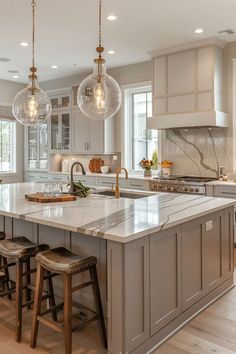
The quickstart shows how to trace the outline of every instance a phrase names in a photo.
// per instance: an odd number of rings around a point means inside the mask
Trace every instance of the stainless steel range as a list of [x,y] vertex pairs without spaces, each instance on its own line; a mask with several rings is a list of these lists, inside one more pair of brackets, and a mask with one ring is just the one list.
[[218,179],[216,178],[205,177],[185,176],[178,176],[172,175],[174,176],[159,178],[155,178],[149,182],[149,186],[151,191],[159,191],[179,193],[194,194],[198,194],[205,195],[206,191],[205,183],[211,181]]

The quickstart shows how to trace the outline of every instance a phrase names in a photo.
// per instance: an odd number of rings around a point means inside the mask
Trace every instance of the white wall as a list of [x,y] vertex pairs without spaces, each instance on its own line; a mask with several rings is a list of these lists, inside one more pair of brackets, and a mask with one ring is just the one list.
[[[16,129],[16,173],[12,174],[0,174],[0,179],[2,179],[4,183],[10,183],[19,182],[23,181],[23,165],[24,149],[23,130],[23,126],[17,122]],[[18,91],[19,91],[25,86],[22,84],[16,83],[4,80],[0,80],[0,106],[11,107],[13,99]]]

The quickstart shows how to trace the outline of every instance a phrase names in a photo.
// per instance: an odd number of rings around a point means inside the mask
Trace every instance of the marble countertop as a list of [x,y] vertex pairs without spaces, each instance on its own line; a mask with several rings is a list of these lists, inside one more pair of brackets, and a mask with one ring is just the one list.
[[[74,176],[89,177],[100,177],[115,178],[117,174],[113,173],[94,173],[86,171],[86,175],[82,175],[82,173],[80,172],[74,172],[73,174]],[[144,177],[143,172],[137,173],[135,173],[129,172],[129,179],[153,180],[154,179],[152,178],[157,176],[157,174],[153,174],[152,177]],[[67,172],[56,171],[54,172],[50,171],[49,174],[56,175],[56,174],[61,175],[68,175],[71,173]],[[119,176],[119,178],[125,178],[125,173],[122,171]]]
[[42,183],[18,183],[16,184],[6,184],[0,186],[0,215],[26,220],[35,223],[46,225],[71,231],[99,237],[124,243],[202,216],[235,204],[235,200],[220,198],[205,197],[197,195],[191,195],[167,193],[151,194],[151,196],[138,199],[133,199],[123,198],[117,199],[111,197],[93,194],[86,198],[79,198],[75,201],[71,202],[41,204],[27,201],[24,196],[29,193],[40,191],[44,188]]
[[225,186],[232,186],[236,187],[236,182],[233,181],[235,180],[230,180],[226,181],[214,180],[216,181],[207,182],[206,185],[216,186],[220,185]]

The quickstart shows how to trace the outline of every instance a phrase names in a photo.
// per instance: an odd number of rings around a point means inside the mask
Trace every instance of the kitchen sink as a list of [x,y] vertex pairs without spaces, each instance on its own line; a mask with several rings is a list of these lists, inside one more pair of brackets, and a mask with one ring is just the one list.
[[[124,198],[137,199],[143,198],[146,197],[151,196],[150,194],[140,193],[125,192],[121,191],[123,192],[120,192],[120,197]],[[110,190],[108,191],[103,191],[96,193],[100,195],[113,196],[113,197],[115,196],[115,192],[114,192]]]

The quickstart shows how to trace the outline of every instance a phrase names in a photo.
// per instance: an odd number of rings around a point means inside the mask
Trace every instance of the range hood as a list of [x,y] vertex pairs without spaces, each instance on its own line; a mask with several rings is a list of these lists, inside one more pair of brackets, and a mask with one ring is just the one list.
[[228,128],[228,116],[226,113],[217,111],[206,111],[204,112],[194,112],[190,113],[178,114],[165,115],[161,116],[161,115],[148,118],[148,129],[156,129],[161,130],[165,129],[196,128],[207,127]]
[[153,61],[153,117],[148,119],[148,129],[155,129],[198,128],[203,127],[215,127],[224,128],[228,127],[228,120],[227,113],[223,113],[223,75],[222,52],[225,44],[217,38],[210,38],[212,39],[203,40],[164,50],[152,53]]

